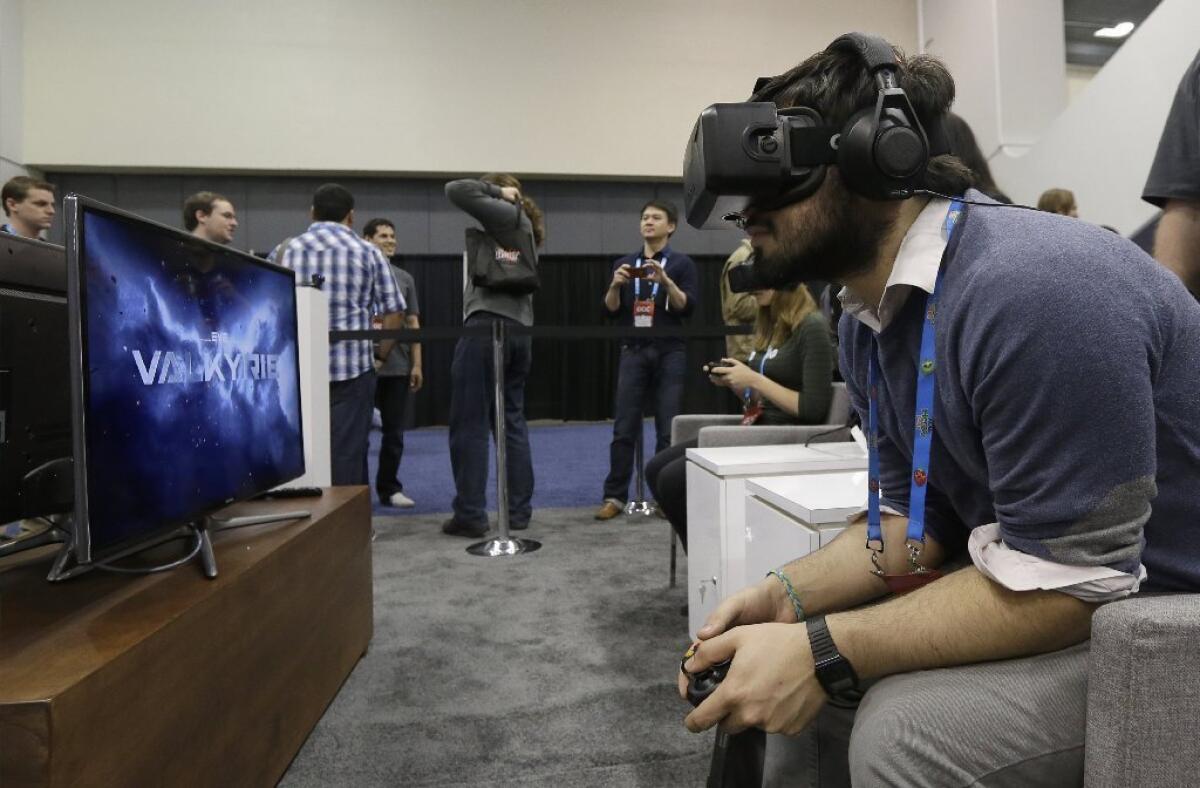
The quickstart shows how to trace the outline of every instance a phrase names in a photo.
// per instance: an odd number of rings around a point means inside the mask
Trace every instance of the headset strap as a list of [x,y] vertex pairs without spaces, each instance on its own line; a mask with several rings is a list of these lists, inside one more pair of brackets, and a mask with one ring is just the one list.
[[874,36],[858,33],[850,33],[841,36],[831,43],[828,49],[841,48],[847,48],[858,52],[865,63],[870,74],[875,75],[880,69],[890,68],[894,71],[898,67],[893,49],[884,39]]

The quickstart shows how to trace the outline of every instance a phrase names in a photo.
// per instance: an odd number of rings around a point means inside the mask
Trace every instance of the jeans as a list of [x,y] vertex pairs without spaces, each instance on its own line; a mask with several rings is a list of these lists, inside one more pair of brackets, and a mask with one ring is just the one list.
[[619,364],[614,419],[613,437],[610,447],[610,471],[604,483],[604,498],[626,502],[633,469],[635,441],[641,440],[643,405],[648,394],[653,396],[656,436],[656,453],[669,446],[672,420],[681,410],[685,374],[686,353],[682,346],[669,345],[664,348],[654,343],[621,347]]
[[[452,379],[449,425],[449,446],[456,493],[452,506],[455,522],[469,526],[488,526],[485,492],[489,466],[489,433],[494,433],[494,381],[491,337],[468,337],[460,338],[455,348],[451,371]],[[506,437],[506,458],[510,524],[523,525],[530,520],[534,479],[524,407],[525,384],[531,368],[531,338],[527,336],[506,336],[504,348],[504,401]],[[488,325],[497,319],[516,325],[515,321],[495,315],[476,313],[467,318],[465,325]]]
[[406,408],[409,397],[410,376],[378,376],[374,405],[381,413],[381,446],[375,484],[377,494],[381,502],[388,503],[391,496],[395,493],[403,491],[403,486],[397,476],[404,449],[404,429]]
[[372,369],[347,381],[330,381],[331,484],[336,485],[368,485],[367,463],[368,443],[376,381],[376,374]]

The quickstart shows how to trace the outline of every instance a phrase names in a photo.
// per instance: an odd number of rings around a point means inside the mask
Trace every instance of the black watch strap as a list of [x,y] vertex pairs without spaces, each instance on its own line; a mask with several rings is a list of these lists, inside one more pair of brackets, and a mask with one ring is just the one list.
[[839,652],[830,634],[825,622],[825,617],[822,615],[807,619],[805,623],[814,660],[815,674],[821,685],[835,705],[855,704],[862,696],[857,675],[852,666]]

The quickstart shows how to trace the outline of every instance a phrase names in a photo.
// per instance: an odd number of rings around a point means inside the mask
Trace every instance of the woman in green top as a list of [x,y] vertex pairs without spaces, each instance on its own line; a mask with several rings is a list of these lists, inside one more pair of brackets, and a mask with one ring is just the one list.
[[[755,293],[758,308],[752,353],[747,364],[728,357],[708,369],[710,380],[716,385],[728,386],[743,402],[743,424],[766,425],[819,424],[826,419],[832,397],[833,349],[826,322],[807,287],[802,286],[790,291],[763,290]],[[671,446],[655,455],[646,465],[646,478],[659,506],[670,521],[686,551],[687,533],[685,451],[698,445],[695,440]]]

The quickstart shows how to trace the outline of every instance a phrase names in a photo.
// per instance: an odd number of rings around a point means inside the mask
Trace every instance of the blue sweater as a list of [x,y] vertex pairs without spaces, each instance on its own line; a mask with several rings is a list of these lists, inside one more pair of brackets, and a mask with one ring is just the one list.
[[[1135,571],[1140,559],[1148,571],[1147,590],[1200,590],[1200,307],[1177,279],[1130,242],[1092,224],[1051,214],[1006,208],[968,206],[946,251],[935,341],[936,397],[927,514],[928,532],[952,551],[961,549],[971,528],[998,521],[1004,541],[1014,549],[1061,563]],[[926,298],[917,291],[879,336],[881,485],[883,502],[907,513],[914,427],[916,366]],[[854,405],[866,423],[868,361],[873,331],[847,314],[840,323],[841,366]]]

